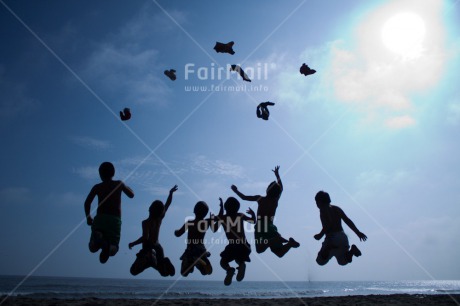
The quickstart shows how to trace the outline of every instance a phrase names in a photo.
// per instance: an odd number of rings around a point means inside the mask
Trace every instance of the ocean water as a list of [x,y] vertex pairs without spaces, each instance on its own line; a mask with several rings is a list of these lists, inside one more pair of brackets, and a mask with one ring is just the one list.
[[118,298],[131,299],[150,299],[203,298],[207,299],[222,298],[277,298],[364,295],[377,294],[381,295],[396,294],[460,294],[460,280],[446,281],[439,280],[433,281],[360,281],[338,282],[323,281],[303,282],[271,282],[251,281],[235,282],[230,286],[225,286],[221,281],[169,280],[120,279],[79,278],[57,277],[31,277],[26,279],[19,276],[0,276],[0,295],[23,296],[34,298],[49,298],[76,299],[92,297],[104,299],[114,299]]

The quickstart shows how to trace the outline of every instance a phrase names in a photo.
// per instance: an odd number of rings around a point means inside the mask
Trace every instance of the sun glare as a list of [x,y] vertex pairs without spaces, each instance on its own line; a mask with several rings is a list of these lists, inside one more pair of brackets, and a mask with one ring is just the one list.
[[382,28],[381,36],[384,45],[391,51],[406,58],[415,58],[421,56],[422,45],[425,35],[425,24],[422,18],[417,14],[409,12],[404,12],[395,15],[386,21]]

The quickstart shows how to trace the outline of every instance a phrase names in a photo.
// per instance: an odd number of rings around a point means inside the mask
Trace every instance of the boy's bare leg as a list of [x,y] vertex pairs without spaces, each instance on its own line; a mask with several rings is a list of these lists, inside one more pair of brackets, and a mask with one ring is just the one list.
[[258,253],[262,253],[266,251],[266,249],[270,246],[266,243],[260,243],[256,242],[255,244],[256,248],[256,252]]
[[353,244],[348,252],[347,252],[346,256],[349,263],[353,262],[352,261],[353,256],[354,256],[358,257],[362,255],[361,251]]
[[[281,258],[282,257],[292,248],[296,248],[300,246],[300,244],[292,238],[290,238],[287,242],[280,247],[278,248],[273,248],[272,246],[271,250],[274,254]],[[286,241],[286,239],[282,238],[283,239]]]
[[237,261],[238,267],[237,266],[238,272],[236,278],[237,281],[242,281],[244,279],[245,273],[246,265],[244,261],[240,262],[241,261]]
[[223,259],[221,259],[220,264],[223,269],[227,271],[230,267],[231,268],[228,261],[227,261]]
[[94,253],[100,250],[102,246],[103,235],[102,233],[98,231],[94,231],[91,236],[89,244],[89,248],[90,252]]
[[255,240],[256,250],[257,253],[263,253],[267,249],[278,244],[281,244],[289,242],[288,241],[280,235],[279,236],[271,238],[271,239],[260,238]]
[[229,262],[223,259],[221,259],[220,264],[223,269],[227,272],[224,280],[224,284],[227,286],[229,286],[232,282],[233,275],[235,274],[235,268],[231,267],[229,264]]
[[188,276],[189,273],[193,272],[193,269],[194,267],[192,263],[185,259],[183,259],[181,265],[181,275],[185,277]]
[[137,257],[135,261],[132,265],[130,269],[130,273],[134,276],[135,276],[141,273],[148,267],[147,260],[144,256],[141,255]]
[[102,249],[99,258],[100,262],[104,264],[105,263],[106,263],[110,256],[110,245],[109,241],[105,240],[106,241],[103,241],[101,249]]
[[212,266],[210,262],[207,258],[201,257],[201,258],[196,261],[195,260],[195,265],[202,275],[208,275],[212,274]]

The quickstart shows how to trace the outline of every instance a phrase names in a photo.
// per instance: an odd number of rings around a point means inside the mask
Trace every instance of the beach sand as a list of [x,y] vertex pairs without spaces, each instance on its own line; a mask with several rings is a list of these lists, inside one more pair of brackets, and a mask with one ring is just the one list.
[[398,306],[403,305],[434,305],[438,306],[449,305],[455,305],[460,306],[460,295],[418,295],[397,294],[393,295],[377,295],[330,297],[300,298],[278,299],[169,299],[165,300],[129,299],[100,299],[96,298],[74,299],[34,299],[23,297],[9,297],[5,299],[4,295],[0,300],[0,305],[5,306],[27,306],[31,305],[44,306],[58,306],[62,305],[77,306],[161,306],[180,306],[184,305],[197,306],[212,306],[216,305],[243,306],[249,305],[254,306],[264,306],[279,305],[283,306],[322,305],[326,306],[333,305],[343,305],[347,306],[356,305],[394,305]]

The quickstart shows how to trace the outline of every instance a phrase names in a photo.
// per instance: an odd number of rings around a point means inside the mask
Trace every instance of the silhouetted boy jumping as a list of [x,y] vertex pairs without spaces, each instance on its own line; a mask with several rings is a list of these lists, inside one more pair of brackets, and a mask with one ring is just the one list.
[[210,254],[205,247],[204,238],[209,226],[214,231],[218,230],[214,225],[213,216],[207,219],[205,217],[209,211],[208,205],[203,200],[196,203],[194,209],[195,219],[187,221],[181,228],[175,231],[175,236],[178,237],[182,236],[188,230],[186,245],[187,244],[186,250],[180,258],[182,260],[181,269],[181,275],[185,277],[192,273],[195,266],[200,271],[202,275],[208,275],[212,274],[212,267],[208,258]]
[[[121,181],[116,181],[112,180],[115,173],[115,169],[112,163],[108,162],[103,162],[99,168],[99,174],[102,182],[93,186],[86,199],[84,204],[84,208],[87,221],[87,224],[91,226],[91,236],[89,244],[89,250],[94,253],[102,249],[99,259],[101,263],[107,262],[109,256],[113,256],[118,252],[119,246],[121,227],[121,194],[124,193],[130,198],[134,197],[133,191]],[[98,203],[97,214],[93,220],[90,210],[92,202],[97,195]]]
[[320,233],[314,235],[315,240],[320,240],[325,234],[326,236],[321,249],[318,254],[316,261],[319,265],[325,265],[332,257],[336,257],[337,261],[339,265],[345,265],[352,262],[352,256],[361,257],[361,251],[353,244],[350,249],[348,238],[344,232],[341,223],[342,220],[351,228],[360,239],[362,241],[367,241],[367,236],[358,230],[354,223],[349,219],[340,207],[330,204],[331,200],[329,194],[323,191],[319,191],[315,197],[316,204],[320,211],[320,217],[323,228]]
[[273,181],[267,188],[267,192],[265,197],[259,195],[247,196],[240,192],[235,185],[231,186],[232,190],[242,199],[248,201],[255,201],[258,203],[257,216],[257,221],[254,234],[255,238],[256,252],[261,253],[265,251],[268,247],[276,255],[279,257],[283,257],[291,248],[296,248],[300,246],[300,244],[292,238],[286,239],[279,234],[277,228],[273,223],[279,199],[283,190],[283,186],[279,174],[279,166],[276,166],[273,171],[278,181]]
[[[242,281],[245,275],[246,266],[245,262],[250,262],[249,256],[251,252],[251,248],[246,238],[244,230],[244,221],[255,223],[256,221],[256,217],[254,211],[249,208],[247,212],[251,215],[251,217],[239,212],[240,205],[239,201],[233,197],[229,197],[224,203],[220,197],[220,207],[217,226],[222,225],[226,234],[227,239],[229,243],[221,254],[221,258],[220,265],[227,273],[223,283],[227,286],[231,284],[235,269],[228,264],[234,260],[238,265],[238,272],[236,278],[237,281]],[[226,213],[224,216],[224,207]]]
[[129,243],[129,250],[134,246],[142,243],[142,249],[136,255],[136,260],[132,265],[130,271],[132,275],[137,275],[146,269],[151,267],[159,271],[162,276],[174,276],[175,270],[169,259],[164,256],[164,251],[159,241],[160,228],[164,217],[169,207],[172,202],[173,194],[178,189],[177,184],[170,189],[168,197],[164,205],[160,200],[156,200],[149,206],[149,217],[142,221],[142,236],[133,242]]

